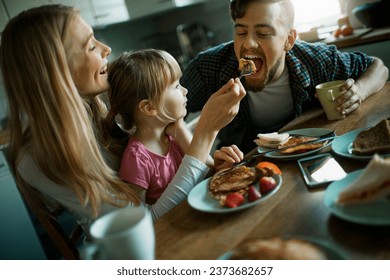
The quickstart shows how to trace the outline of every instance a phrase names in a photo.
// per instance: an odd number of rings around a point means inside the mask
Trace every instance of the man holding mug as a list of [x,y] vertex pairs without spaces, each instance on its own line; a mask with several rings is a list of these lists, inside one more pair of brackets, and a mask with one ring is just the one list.
[[342,115],[347,115],[357,109],[364,100],[381,89],[388,77],[388,70],[380,59],[368,56],[360,52],[348,53],[338,51],[335,46],[323,44],[311,44],[297,40],[297,33],[293,26],[294,22],[294,10],[290,0],[231,0],[230,5],[231,16],[234,22],[234,42],[228,42],[215,47],[197,56],[185,70],[181,82],[188,90],[188,99],[187,108],[188,112],[195,112],[200,110],[211,94],[219,89],[229,78],[237,76],[239,61],[242,58],[253,60],[256,66],[257,72],[244,78],[243,83],[247,92],[246,97],[241,101],[239,113],[231,123],[218,134],[222,145],[236,144],[242,151],[247,152],[255,147],[254,141],[259,133],[265,133],[277,131],[282,127],[307,109],[319,105],[315,88],[318,84],[335,80],[346,80],[340,90],[344,92],[335,100],[338,104],[337,109]]

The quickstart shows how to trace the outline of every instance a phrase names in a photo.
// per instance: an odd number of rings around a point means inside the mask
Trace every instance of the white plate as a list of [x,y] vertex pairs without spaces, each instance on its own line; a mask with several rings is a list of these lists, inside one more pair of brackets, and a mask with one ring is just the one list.
[[[332,140],[329,140],[324,146],[317,149],[311,150],[303,153],[293,154],[283,154],[277,151],[271,152],[264,154],[264,158],[265,157],[284,160],[293,160],[308,156],[309,155],[314,154],[328,146],[332,143]],[[332,132],[332,130],[321,128],[306,128],[304,129],[300,129],[288,131],[285,132],[288,133],[295,133],[310,136],[321,135]],[[264,147],[258,147],[258,152],[260,153],[269,150],[271,150]],[[334,132],[333,134],[328,136],[334,136],[336,135]]]
[[[340,136],[335,139],[332,143],[332,150],[337,154],[344,157],[360,160],[369,160],[371,159],[373,155],[357,155],[352,153],[352,143],[355,139],[358,134],[362,131],[369,129],[369,127],[365,128],[362,128],[351,131]],[[390,154],[383,154],[383,153],[380,155],[386,156],[390,156]]]
[[[261,203],[266,200],[274,194],[279,190],[282,184],[282,177],[276,174],[272,177],[276,180],[277,185],[274,189],[266,194],[262,195],[261,198],[253,202],[248,202],[246,199],[243,204],[235,208],[230,208],[221,206],[219,202],[211,197],[208,193],[208,188],[209,182],[211,178],[206,179],[194,187],[191,191],[188,196],[188,202],[191,207],[195,209],[203,212],[216,213],[229,213],[238,211],[249,208]],[[254,184],[258,190],[259,184],[258,182]]]
[[[329,242],[329,241],[317,238],[308,237],[292,236],[290,237],[285,237],[282,239],[299,239],[307,241],[321,248],[326,255],[329,261],[330,260],[343,260],[347,259],[344,252],[337,246]],[[229,260],[234,252],[230,251],[229,251],[224,254],[217,259],[220,260]]]
[[324,194],[323,201],[325,205],[329,208],[334,215],[342,219],[359,224],[383,226],[390,225],[390,200],[385,197],[379,199],[373,202],[369,203],[355,205],[341,206],[335,203],[340,193],[344,188],[357,179],[357,178],[363,171],[363,169],[352,172],[342,179],[334,182],[329,185]]

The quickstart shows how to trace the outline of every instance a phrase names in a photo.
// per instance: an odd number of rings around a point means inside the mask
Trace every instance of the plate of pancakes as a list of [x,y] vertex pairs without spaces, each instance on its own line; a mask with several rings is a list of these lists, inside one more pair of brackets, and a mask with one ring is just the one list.
[[[264,157],[283,160],[294,160],[314,154],[331,145],[332,140],[322,142],[313,144],[299,146],[294,147],[294,149],[286,149],[282,151],[270,151],[269,153],[265,153]],[[285,146],[298,144],[317,139],[316,135],[321,135],[330,134],[327,136],[336,136],[336,134],[329,129],[321,128],[303,128],[284,132],[280,134],[283,138],[281,144],[277,144],[279,148]],[[258,152],[261,153],[274,149],[274,148],[263,146],[258,145]],[[257,144],[258,139],[254,140]],[[298,136],[291,136],[293,135],[300,135]],[[284,136],[288,135],[287,138]]]
[[[188,196],[188,202],[191,207],[202,212],[217,213],[228,213],[240,211],[262,203],[275,194],[280,188],[282,184],[282,176],[274,173],[266,176],[272,177],[276,182],[275,186],[269,191],[261,194],[260,198],[254,201],[249,201],[247,194],[249,187],[253,185],[256,189],[260,189],[260,181],[258,177],[252,180],[248,180],[248,176],[253,176],[254,168],[244,167],[246,166],[240,166],[241,171],[239,173],[235,173],[234,177],[230,177],[231,186],[225,182],[223,184],[217,177],[217,173],[212,177],[206,179],[201,182],[192,189]],[[244,195],[244,201],[238,206],[231,209],[222,203],[222,197],[234,192],[238,192]],[[213,185],[217,181],[218,186]],[[215,191],[217,187],[220,192]]]

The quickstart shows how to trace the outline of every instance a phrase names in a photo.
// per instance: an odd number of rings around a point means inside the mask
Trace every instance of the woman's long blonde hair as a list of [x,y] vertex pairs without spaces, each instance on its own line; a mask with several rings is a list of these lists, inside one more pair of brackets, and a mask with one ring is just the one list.
[[95,215],[99,214],[101,203],[106,202],[119,207],[126,205],[130,202],[139,204],[139,198],[129,186],[117,178],[114,171],[106,164],[100,150],[99,142],[101,113],[100,100],[96,96],[91,105],[81,98],[71,77],[64,48],[63,41],[69,22],[78,16],[78,12],[73,8],[60,5],[51,5],[32,9],[19,15],[11,20],[3,31],[1,38],[1,67],[9,105],[9,123],[11,134],[9,156],[12,168],[18,181],[18,186],[22,190],[27,187],[17,172],[17,157],[22,148],[26,148],[32,157],[46,176],[55,182],[72,189],[77,195],[84,206],[90,204]]

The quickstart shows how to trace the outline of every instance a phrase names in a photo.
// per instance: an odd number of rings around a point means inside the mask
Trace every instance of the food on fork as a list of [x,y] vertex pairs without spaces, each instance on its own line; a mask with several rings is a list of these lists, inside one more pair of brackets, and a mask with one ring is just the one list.
[[369,129],[362,131],[357,135],[352,144],[352,153],[360,155],[367,155],[377,153],[386,152],[390,152],[390,118],[382,120],[373,127]]
[[232,250],[231,260],[325,260],[327,257],[323,250],[316,245],[305,240],[291,238],[293,239],[283,239],[280,237],[272,237],[263,239],[257,238],[247,239],[240,243],[237,247]]
[[255,139],[254,142],[259,146],[261,146],[269,148],[278,148],[278,146],[283,144],[287,142],[291,136],[287,133],[282,133],[280,134],[276,132],[271,132],[273,133],[261,133],[257,135],[258,139]]
[[[298,136],[300,137],[290,137],[287,142],[278,146],[279,149],[283,149],[279,151],[279,152],[283,154],[287,154],[300,153],[306,152],[310,150],[314,150],[322,147],[326,145],[327,141],[315,143],[309,143],[305,144],[305,142],[311,141],[319,139],[318,137]],[[302,143],[302,145],[298,145],[298,144]],[[289,148],[288,149],[289,146],[294,146]]]
[[371,202],[382,197],[390,196],[390,158],[385,159],[375,154],[368,164],[364,170],[358,177],[355,181],[350,184],[342,191],[340,193],[336,203],[342,205],[346,205]]
[[243,58],[240,58],[239,63],[239,69],[240,71],[244,69],[244,68],[247,69],[252,69],[251,73],[252,71],[254,74],[257,70],[255,64],[252,60]]

